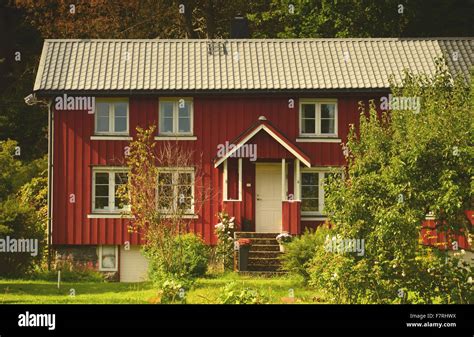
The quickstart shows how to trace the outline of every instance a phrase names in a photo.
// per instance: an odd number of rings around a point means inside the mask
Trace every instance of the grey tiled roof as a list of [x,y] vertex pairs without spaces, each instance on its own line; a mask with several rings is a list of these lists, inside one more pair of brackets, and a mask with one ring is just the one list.
[[[389,88],[389,74],[400,80],[403,69],[409,69],[416,73],[433,73],[435,68],[434,57],[444,56],[452,72],[459,72],[467,76],[473,64],[474,38],[404,39],[386,38],[368,39],[244,39],[211,41],[203,40],[45,40],[34,89],[36,92],[79,91],[91,91],[102,90],[122,92],[131,90],[152,91],[215,91],[263,90],[267,91],[304,90],[366,89]],[[457,62],[454,53],[458,52]]]

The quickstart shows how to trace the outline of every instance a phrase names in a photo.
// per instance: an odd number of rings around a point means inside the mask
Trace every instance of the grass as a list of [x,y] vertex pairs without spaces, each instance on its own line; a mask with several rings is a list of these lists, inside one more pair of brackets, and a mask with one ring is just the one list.
[[[64,282],[58,290],[56,282],[0,279],[0,304],[144,304],[149,303],[158,293],[150,282],[137,283],[73,282]],[[222,275],[211,275],[198,279],[193,287],[187,294],[187,304],[214,304],[219,303],[219,296],[221,288],[233,281],[244,286],[258,291],[270,299],[270,303],[324,303],[324,299],[321,294],[314,290],[306,287],[298,280],[287,276],[277,276],[268,278],[253,276],[243,276],[233,273]],[[290,294],[294,293],[294,301]]]

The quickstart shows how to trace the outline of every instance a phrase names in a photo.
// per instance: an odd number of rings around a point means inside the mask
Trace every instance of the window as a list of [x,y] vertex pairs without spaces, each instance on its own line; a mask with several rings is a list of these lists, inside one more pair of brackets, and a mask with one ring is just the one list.
[[158,206],[160,210],[169,213],[179,213],[192,214],[194,211],[193,199],[194,200],[194,169],[183,168],[185,169],[160,169],[158,176]]
[[330,136],[337,136],[337,101],[325,101],[301,100],[300,107],[300,132],[301,136],[311,136],[315,137]]
[[159,106],[159,135],[192,135],[193,131],[193,107],[192,100],[188,99],[161,99]]
[[96,103],[95,124],[95,134],[129,134],[128,125],[128,115],[129,117],[128,101],[124,99],[112,99],[108,100],[100,100]]
[[117,246],[99,246],[99,270],[104,271],[116,271],[119,269],[117,268],[118,262],[118,250]]
[[322,215],[324,208],[324,181],[328,176],[336,174],[340,175],[341,174],[327,171],[314,171],[306,170],[301,173],[301,210],[302,214],[311,215]]
[[125,169],[111,168],[107,169],[95,169],[93,172],[93,212],[118,213],[124,210],[128,210],[129,206],[125,204],[125,201],[120,198],[118,194],[119,186],[127,184],[128,174]]

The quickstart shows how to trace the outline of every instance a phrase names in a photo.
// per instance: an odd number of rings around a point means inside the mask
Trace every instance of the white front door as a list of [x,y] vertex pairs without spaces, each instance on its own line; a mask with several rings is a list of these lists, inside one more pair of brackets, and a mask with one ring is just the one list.
[[282,224],[282,202],[281,195],[282,193],[281,164],[265,164],[256,164],[256,232],[270,232],[277,233],[281,232]]

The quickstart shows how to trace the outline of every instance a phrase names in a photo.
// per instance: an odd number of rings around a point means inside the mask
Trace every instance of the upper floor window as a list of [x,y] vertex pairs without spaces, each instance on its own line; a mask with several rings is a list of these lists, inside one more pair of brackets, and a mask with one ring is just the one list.
[[192,214],[194,211],[193,199],[194,201],[194,170],[191,168],[164,168],[159,170],[158,177],[158,205],[159,209],[167,213],[177,213]]
[[317,170],[313,170],[309,169],[301,172],[301,208],[302,214],[311,215],[322,215],[324,210],[324,205],[325,193],[324,182],[326,178],[330,175],[337,174],[341,177],[340,173],[335,173],[332,171]]
[[307,136],[320,137],[329,136],[337,136],[337,100],[300,100],[300,136]]
[[182,98],[172,99],[167,98],[163,99],[160,99],[159,108],[159,135],[193,135],[193,103],[192,99],[186,99]]
[[93,170],[93,190],[92,199],[94,212],[115,213],[129,209],[129,207],[124,200],[120,197],[119,190],[119,186],[127,184],[128,178],[128,174],[127,169],[119,168],[98,168]]
[[101,99],[96,102],[95,125],[95,134],[129,134],[129,107],[127,99]]

